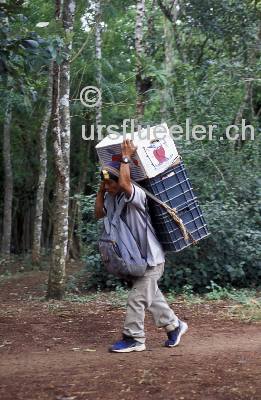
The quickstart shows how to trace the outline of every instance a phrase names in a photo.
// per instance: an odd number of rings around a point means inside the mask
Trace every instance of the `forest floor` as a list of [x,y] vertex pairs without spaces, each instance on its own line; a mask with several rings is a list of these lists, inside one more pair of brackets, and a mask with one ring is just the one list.
[[5,400],[128,400],[132,399],[219,400],[261,400],[261,323],[243,321],[228,313],[230,303],[223,301],[192,303],[177,299],[173,305],[177,314],[189,324],[189,329],[177,348],[169,349],[163,347],[165,336],[164,332],[155,328],[149,315],[146,320],[147,350],[141,353],[113,354],[108,352],[109,345],[119,338],[125,310],[112,302],[106,300],[106,295],[91,298],[85,303],[68,301],[56,302],[43,301],[47,276],[47,271],[33,271],[14,274],[1,280],[0,295],[2,305],[0,313],[0,399]]

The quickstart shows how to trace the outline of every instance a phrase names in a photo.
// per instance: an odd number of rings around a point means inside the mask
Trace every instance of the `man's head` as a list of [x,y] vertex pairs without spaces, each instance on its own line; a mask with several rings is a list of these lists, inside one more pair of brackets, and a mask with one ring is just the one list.
[[120,166],[120,163],[116,162],[112,162],[103,166],[101,171],[100,174],[101,178],[104,183],[105,190],[112,195],[116,195],[118,193],[122,191],[118,182],[118,178]]

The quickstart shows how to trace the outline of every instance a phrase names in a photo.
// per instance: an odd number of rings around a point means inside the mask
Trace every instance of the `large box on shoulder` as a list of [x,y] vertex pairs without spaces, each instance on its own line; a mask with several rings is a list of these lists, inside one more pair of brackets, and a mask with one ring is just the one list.
[[102,167],[111,162],[121,160],[121,145],[124,139],[133,139],[133,144],[138,147],[134,157],[132,157],[130,165],[131,177],[134,181],[140,181],[148,178],[152,178],[169,168],[179,157],[175,144],[170,134],[167,124],[166,123],[152,127],[148,127],[132,134],[126,134],[126,136],[114,134],[106,136],[103,140],[96,145],[96,148],[100,163]]

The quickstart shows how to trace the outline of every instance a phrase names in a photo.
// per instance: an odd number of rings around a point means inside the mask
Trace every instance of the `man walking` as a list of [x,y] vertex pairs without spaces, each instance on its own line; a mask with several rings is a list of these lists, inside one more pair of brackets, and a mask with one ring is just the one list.
[[130,160],[136,150],[132,141],[125,140],[122,145],[122,158],[121,162],[112,162],[103,167],[101,174],[102,182],[96,198],[95,213],[97,219],[105,217],[111,219],[117,207],[121,207],[124,202],[126,205],[126,212],[125,216],[127,224],[138,244],[142,254],[146,256],[148,266],[144,276],[136,278],[133,277],[133,285],[128,298],[126,316],[123,329],[123,335],[122,339],[113,344],[110,349],[111,352],[124,352],[141,351],[145,350],[145,338],[144,325],[145,311],[148,310],[152,315],[155,323],[157,327],[163,327],[167,334],[168,338],[165,342],[165,347],[174,347],[178,345],[183,334],[187,331],[188,327],[186,323],[180,320],[169,306],[158,287],[158,281],[161,277],[164,271],[165,255],[161,245],[156,236],[146,206],[146,195],[144,191],[138,187],[132,184],[130,174]]

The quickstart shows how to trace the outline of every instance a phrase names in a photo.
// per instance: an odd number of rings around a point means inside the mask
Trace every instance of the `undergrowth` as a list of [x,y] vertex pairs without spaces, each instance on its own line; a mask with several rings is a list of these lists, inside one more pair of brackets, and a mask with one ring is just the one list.
[[[177,293],[173,290],[165,293],[165,297],[170,304],[177,302],[175,301],[183,302],[186,304],[199,304],[208,302],[225,301],[229,301],[228,312],[229,316],[235,317],[243,320],[252,321],[261,321],[261,291],[254,289],[236,289],[232,287],[228,288],[222,287],[211,281],[211,285],[207,287],[208,291],[205,295],[200,295],[194,292],[192,286],[188,285],[185,285],[181,293]],[[118,285],[114,291],[107,292],[99,290],[93,293],[89,293],[85,295],[67,294],[64,300],[80,303],[86,303],[93,302],[110,305],[112,307],[118,308],[125,307],[129,291]]]

